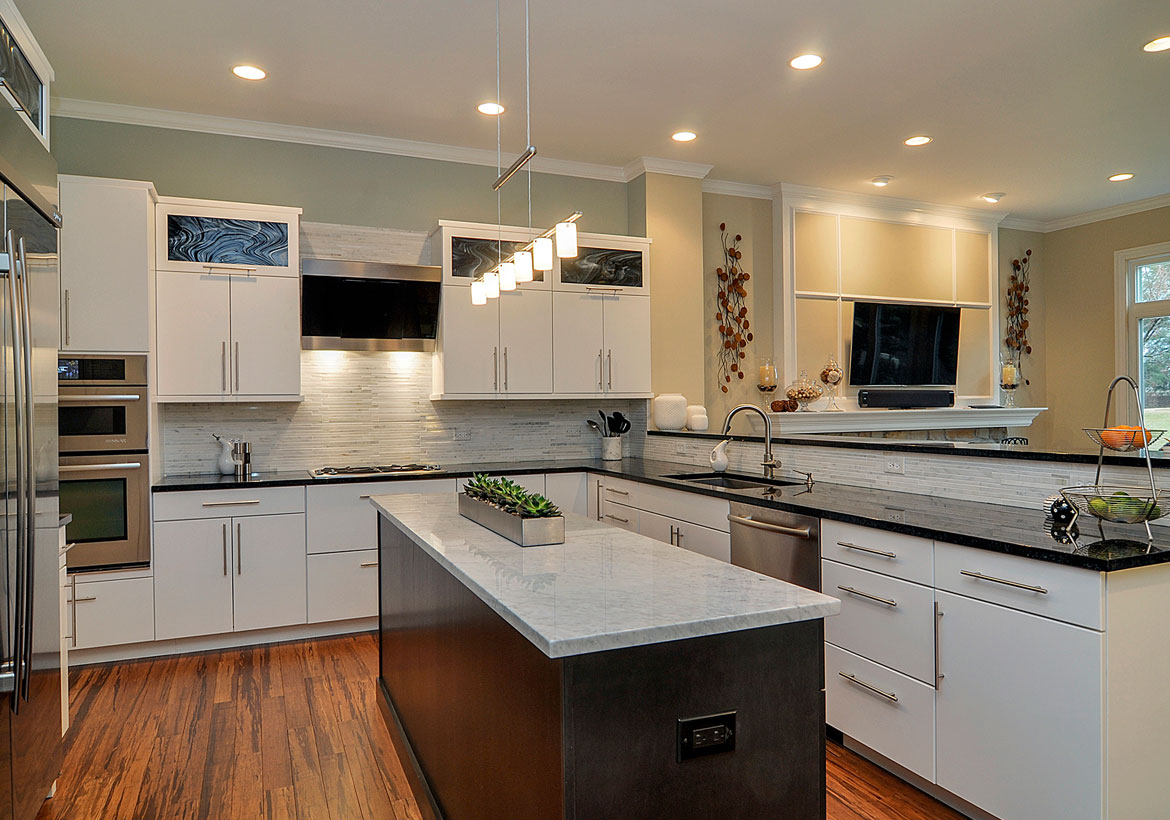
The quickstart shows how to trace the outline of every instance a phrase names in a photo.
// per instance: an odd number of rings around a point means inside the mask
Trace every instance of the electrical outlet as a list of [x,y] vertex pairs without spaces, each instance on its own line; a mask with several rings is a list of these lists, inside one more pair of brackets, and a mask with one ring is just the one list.
[[887,521],[900,524],[904,522],[905,511],[900,509],[886,507],[885,510],[885,517]]
[[567,437],[580,437],[582,433],[580,427],[571,427],[567,429]]
[[904,459],[900,457],[888,456],[885,462],[884,472],[890,474],[904,474]]
[[471,441],[471,434],[470,430],[457,430],[454,431],[453,439],[456,441]]

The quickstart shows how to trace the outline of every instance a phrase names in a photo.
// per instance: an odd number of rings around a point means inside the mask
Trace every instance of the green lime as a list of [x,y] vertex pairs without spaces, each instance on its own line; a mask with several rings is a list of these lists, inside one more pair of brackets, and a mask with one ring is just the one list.
[[1091,513],[1099,517],[1104,517],[1109,515],[1110,505],[1104,498],[1098,497],[1093,497],[1088,502],[1088,507]]

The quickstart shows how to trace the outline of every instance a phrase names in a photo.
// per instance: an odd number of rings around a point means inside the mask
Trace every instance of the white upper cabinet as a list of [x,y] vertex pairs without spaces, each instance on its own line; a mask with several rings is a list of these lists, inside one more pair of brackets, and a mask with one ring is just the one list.
[[557,260],[554,289],[568,291],[637,294],[649,295],[649,240],[641,238],[591,234],[579,234],[577,257]]
[[154,263],[154,231],[156,194],[153,183],[66,175],[59,177],[60,207],[65,222],[60,234],[61,322],[60,349],[64,351],[91,352],[147,353],[149,349],[150,278]]
[[[527,246],[540,231],[533,229],[442,220],[431,235],[432,260],[441,260],[443,284],[467,287],[476,279],[496,267],[501,258],[507,260],[517,251]],[[552,271],[534,271],[534,281],[518,285],[521,289],[549,289],[552,279]]]
[[157,397],[158,401],[295,401],[300,399],[300,293],[298,243],[299,209],[162,198],[156,210],[157,270],[155,282]]
[[605,392],[609,394],[638,395],[651,393],[650,312],[649,296],[617,295],[604,297],[604,338],[606,353],[606,369]]
[[468,288],[452,285],[443,285],[438,335],[441,347],[436,351],[433,373],[434,393],[441,394],[495,395],[500,389],[500,313],[498,301],[491,300],[485,305],[472,305]]
[[603,298],[600,294],[555,292],[553,296],[553,346],[555,359],[553,391],[558,394],[600,394],[604,388],[604,351]]
[[499,302],[501,362],[502,370],[500,382],[504,394],[550,394],[553,389],[553,342],[552,293],[545,290],[519,290],[501,294]]
[[299,275],[299,208],[162,197],[157,207],[156,232],[156,265],[159,270],[195,272],[232,272],[295,277]]

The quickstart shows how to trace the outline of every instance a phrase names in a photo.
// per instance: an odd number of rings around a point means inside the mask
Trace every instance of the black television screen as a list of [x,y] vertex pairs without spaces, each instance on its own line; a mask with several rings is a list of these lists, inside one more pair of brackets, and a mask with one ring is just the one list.
[[955,386],[957,373],[960,315],[960,308],[865,302],[855,302],[849,379],[852,386]]

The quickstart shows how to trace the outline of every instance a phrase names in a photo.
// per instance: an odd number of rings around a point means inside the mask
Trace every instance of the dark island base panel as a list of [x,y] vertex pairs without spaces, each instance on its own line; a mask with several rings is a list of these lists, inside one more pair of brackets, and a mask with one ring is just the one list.
[[[428,793],[434,802],[423,813],[439,820],[703,820],[723,816],[746,820],[822,820],[825,816],[823,626],[818,620],[556,659],[546,656],[391,524],[380,517],[381,628],[380,689],[383,714],[399,748],[421,802]],[[736,711],[736,749],[678,762],[677,719]]]

